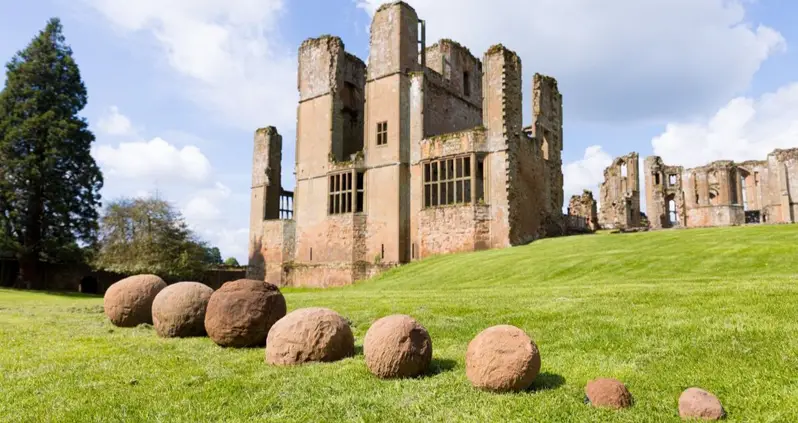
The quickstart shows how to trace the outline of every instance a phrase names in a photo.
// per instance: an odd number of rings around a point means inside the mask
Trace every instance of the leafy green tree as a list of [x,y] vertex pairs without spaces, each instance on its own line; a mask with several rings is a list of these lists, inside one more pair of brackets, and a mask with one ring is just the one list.
[[189,228],[178,211],[166,201],[153,198],[144,198],[131,199],[123,198],[110,203],[100,221],[100,237],[94,265],[101,269],[124,274],[134,274],[149,273],[173,280],[197,280],[207,268],[207,247]]
[[234,257],[230,257],[226,259],[224,263],[226,266],[235,267],[240,267],[240,265],[236,258]]
[[223,264],[223,262],[220,250],[216,247],[210,247],[206,249],[206,263],[210,265],[219,265]]
[[14,252],[20,261],[20,287],[43,288],[38,268],[41,261],[55,261],[81,258],[80,244],[93,244],[97,235],[97,223],[103,177],[90,152],[95,136],[89,131],[87,121],[77,115],[87,104],[87,92],[69,46],[65,42],[60,21],[54,17],[25,49],[17,53],[7,65],[6,84],[0,95],[0,229],[0,250]]

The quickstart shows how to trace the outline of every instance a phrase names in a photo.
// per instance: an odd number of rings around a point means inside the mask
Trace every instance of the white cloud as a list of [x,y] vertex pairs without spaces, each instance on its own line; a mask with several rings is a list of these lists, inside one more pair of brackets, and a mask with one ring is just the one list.
[[162,139],[157,137],[148,142],[134,142],[120,143],[117,148],[109,145],[101,145],[94,148],[92,154],[101,166],[104,173],[113,176],[130,179],[177,181],[197,183],[206,181],[209,177],[211,172],[211,164],[205,155],[196,146],[185,146],[179,149]]
[[134,135],[135,133],[130,120],[127,116],[121,114],[117,106],[111,106],[106,115],[100,118],[97,124],[98,129],[105,135],[121,136],[130,135]]
[[715,160],[725,159],[738,161],[751,160],[763,160],[769,152],[776,148],[790,148],[798,146],[798,82],[785,86],[772,93],[768,93],[757,99],[742,97],[732,99],[713,116],[705,121],[699,121],[667,124],[665,132],[651,140],[654,154],[661,156],[667,164],[691,167],[706,164]]
[[200,225],[212,223],[222,217],[223,213],[220,208],[231,195],[232,190],[220,182],[216,182],[213,188],[201,190],[192,197],[183,208],[183,214],[189,222]]
[[[491,45],[499,42],[520,53],[525,71],[525,83],[529,82],[532,72],[538,71],[558,78],[570,116],[599,120],[645,120],[680,119],[695,113],[716,108],[747,88],[753,75],[770,55],[785,48],[785,42],[781,34],[769,27],[751,25],[746,19],[745,0],[575,0],[563,1],[541,0],[494,0],[488,8],[480,0],[408,0],[426,22],[428,45],[440,38],[452,38],[463,43],[479,56]],[[372,14],[383,0],[358,0],[359,6]]]
[[565,204],[566,208],[571,195],[581,195],[583,189],[588,189],[593,191],[594,199],[599,200],[599,187],[603,179],[603,175],[604,169],[612,163],[613,158],[598,145],[594,145],[586,148],[583,158],[573,162],[567,163],[563,165]]
[[[186,78],[186,94],[200,105],[219,115],[220,120],[246,130],[269,124],[290,128],[295,119],[296,87],[296,61],[294,48],[285,49],[280,45],[277,22],[283,11],[284,0],[171,0],[167,1],[155,0],[122,1],[118,0],[83,0],[94,8],[120,32],[141,32],[151,35],[157,42],[162,53],[173,70]],[[271,120],[264,122],[264,116]]]

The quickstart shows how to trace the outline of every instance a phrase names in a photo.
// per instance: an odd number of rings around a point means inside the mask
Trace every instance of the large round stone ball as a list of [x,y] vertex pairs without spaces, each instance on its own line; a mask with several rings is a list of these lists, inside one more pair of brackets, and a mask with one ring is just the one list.
[[590,404],[595,407],[603,407],[617,409],[626,408],[632,405],[632,396],[624,384],[616,379],[602,378],[589,381],[585,388],[585,394]]
[[104,312],[114,325],[121,327],[134,327],[140,324],[152,324],[152,304],[157,294],[166,287],[166,283],[157,275],[144,274],[125,278],[111,285],[107,290],[104,296]]
[[427,330],[411,317],[406,315],[393,315],[379,319],[370,327],[365,336],[364,343],[364,354],[367,367],[371,373],[381,378],[393,378],[414,377],[423,373],[428,369],[432,356],[432,342]]
[[533,382],[539,373],[541,365],[540,353],[536,345],[526,334],[522,329],[509,325],[498,325],[486,329],[477,335],[469,344],[466,355],[466,374],[472,385],[480,389],[498,392],[513,391],[520,391],[528,388]]
[[293,365],[311,362],[332,362],[354,355],[354,336],[348,324],[344,318],[334,311],[326,308],[306,308],[293,311],[278,321],[269,332],[266,344],[265,358],[267,363],[275,365]]
[[207,306],[210,298],[213,293],[213,289],[201,283],[195,282],[180,282],[168,286],[157,294],[152,306],[152,316],[155,330],[160,337],[181,337],[204,336],[206,332],[204,323]]
[[270,330],[275,323],[286,314],[286,301],[277,286],[263,281],[244,279],[227,282],[210,296],[205,316],[205,328],[209,337],[220,346],[229,347],[247,347],[263,345]]
[[710,421],[719,420],[725,417],[725,412],[718,398],[711,393],[697,387],[693,387],[684,391],[681,395],[678,401],[679,415],[684,419],[698,419]]

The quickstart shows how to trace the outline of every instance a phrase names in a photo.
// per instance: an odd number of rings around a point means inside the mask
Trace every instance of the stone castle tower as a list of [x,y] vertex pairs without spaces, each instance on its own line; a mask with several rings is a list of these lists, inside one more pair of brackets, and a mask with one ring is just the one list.
[[338,286],[371,276],[384,268],[439,254],[518,245],[564,231],[562,159],[562,100],[555,79],[536,74],[533,83],[533,125],[524,129],[522,119],[522,73],[520,57],[500,44],[490,48],[480,60],[455,41],[444,40],[427,47],[424,24],[410,5],[400,1],[380,6],[371,23],[369,65],[347,52],[340,38],[328,36],[304,41],[299,49],[298,89],[300,94],[296,140],[296,188],[292,194],[279,188],[281,136],[272,127],[256,131],[253,170],[249,276],[281,285],[310,286]]

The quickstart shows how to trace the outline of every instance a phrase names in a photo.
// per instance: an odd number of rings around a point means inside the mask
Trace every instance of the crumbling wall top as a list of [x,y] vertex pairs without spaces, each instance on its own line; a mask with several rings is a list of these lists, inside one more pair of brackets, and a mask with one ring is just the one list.
[[398,5],[409,9],[414,11],[415,13],[415,9],[412,6],[405,2],[400,0],[381,4],[376,12],[378,13]]
[[276,127],[272,126],[266,126],[268,127],[259,128],[256,130],[256,134],[273,135],[279,135],[277,130]]

